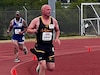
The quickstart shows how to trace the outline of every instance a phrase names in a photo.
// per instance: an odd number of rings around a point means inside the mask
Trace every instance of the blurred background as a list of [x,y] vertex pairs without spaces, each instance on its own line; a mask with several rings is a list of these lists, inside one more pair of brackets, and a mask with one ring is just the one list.
[[[14,18],[15,17],[15,13],[18,9],[21,13],[21,15],[26,21],[28,26],[31,21],[31,20],[40,15],[41,15],[40,9],[43,4],[48,4],[48,0],[1,0],[0,3],[0,40],[7,40],[11,38],[11,33],[8,35],[6,32],[9,25],[10,20]],[[55,5],[55,17],[58,21],[60,27],[61,33],[60,37],[61,35],[62,37],[69,36],[80,36],[81,34],[81,25],[80,27],[81,22],[79,21],[81,21],[80,17],[81,19],[80,13],[81,3],[99,3],[99,0],[56,0]],[[86,17],[93,15],[95,17],[94,13],[91,8],[92,7],[86,7],[87,9],[83,8],[85,9],[84,13],[85,11],[85,17]],[[92,25],[91,24],[89,25],[88,23],[87,28],[88,28],[87,33],[88,34],[96,34],[95,30],[94,30]],[[26,34],[26,38],[33,38],[36,36],[32,35]],[[100,5],[98,5],[98,13],[100,10]],[[88,22],[87,20],[87,22],[86,25]]]

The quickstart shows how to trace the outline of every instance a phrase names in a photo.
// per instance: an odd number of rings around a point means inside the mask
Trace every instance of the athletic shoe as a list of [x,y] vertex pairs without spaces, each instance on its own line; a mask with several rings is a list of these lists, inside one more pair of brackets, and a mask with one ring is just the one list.
[[39,73],[40,69],[40,65],[38,65],[36,69],[36,72]]
[[24,53],[25,55],[28,54],[28,50],[26,49],[24,49]]
[[16,62],[17,62],[17,63],[21,61],[17,58],[13,61]]

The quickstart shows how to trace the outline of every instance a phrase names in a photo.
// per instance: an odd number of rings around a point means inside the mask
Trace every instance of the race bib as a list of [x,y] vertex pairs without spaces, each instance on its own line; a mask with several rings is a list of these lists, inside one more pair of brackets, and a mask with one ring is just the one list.
[[15,34],[19,34],[20,31],[21,33],[21,29],[15,29]]
[[52,40],[52,32],[43,32],[42,37],[43,42],[44,41],[48,41]]
[[21,27],[22,27],[22,23],[19,23],[18,26]]
[[54,24],[49,24],[49,29],[54,29]]

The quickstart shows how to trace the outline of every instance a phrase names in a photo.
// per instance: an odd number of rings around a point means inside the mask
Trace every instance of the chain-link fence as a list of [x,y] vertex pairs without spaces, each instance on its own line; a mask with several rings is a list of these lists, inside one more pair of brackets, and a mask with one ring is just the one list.
[[[79,16],[80,18],[79,14],[79,10],[77,9],[59,9],[61,10],[56,10],[56,18],[58,21],[60,27],[61,33],[61,34],[68,35],[79,35],[80,28],[79,23]],[[5,39],[3,38],[7,39],[8,36],[6,32],[9,25],[10,20],[14,18],[15,14],[15,11],[17,10],[9,11],[5,10],[7,11],[2,10],[4,11],[0,11],[0,27],[1,25],[0,30],[0,39]],[[41,15],[41,11],[39,10],[28,10],[27,8],[27,24],[30,25],[28,24],[32,21],[31,20],[40,15]],[[21,12],[21,16],[25,19],[25,10],[23,9],[18,10]],[[10,34],[9,38],[11,36]]]

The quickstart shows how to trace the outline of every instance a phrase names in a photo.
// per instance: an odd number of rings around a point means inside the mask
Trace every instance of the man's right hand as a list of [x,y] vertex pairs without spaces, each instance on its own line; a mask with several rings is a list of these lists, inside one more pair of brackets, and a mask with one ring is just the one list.
[[33,29],[33,33],[37,33],[37,29]]
[[27,31],[27,32],[32,34],[37,33],[37,29],[32,29],[28,28]]

